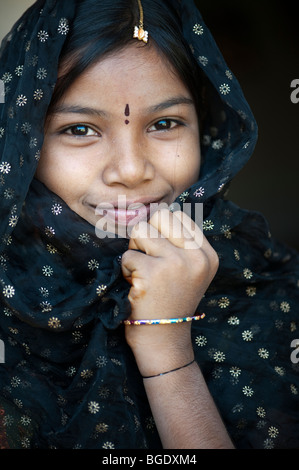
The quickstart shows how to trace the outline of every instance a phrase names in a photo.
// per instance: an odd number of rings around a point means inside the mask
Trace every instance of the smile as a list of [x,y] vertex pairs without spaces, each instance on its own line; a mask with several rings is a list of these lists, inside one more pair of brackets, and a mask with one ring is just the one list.
[[117,203],[113,202],[111,203],[101,203],[96,206],[95,213],[98,216],[104,217],[109,224],[114,223],[115,225],[132,226],[141,221],[148,221],[153,214],[159,209],[164,208],[168,208],[168,204],[159,199],[160,200],[146,199],[142,202],[131,201],[133,202],[127,201],[125,196],[119,196]]

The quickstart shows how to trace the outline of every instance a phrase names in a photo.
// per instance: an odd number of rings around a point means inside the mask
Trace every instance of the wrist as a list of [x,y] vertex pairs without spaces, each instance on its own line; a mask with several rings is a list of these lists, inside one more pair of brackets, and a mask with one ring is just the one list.
[[190,366],[194,363],[195,363],[195,357],[194,359],[187,363],[181,366],[175,367],[177,368],[172,369],[149,376],[144,376],[141,378],[146,379],[150,379],[152,378],[164,376],[178,371],[182,369],[184,369]]
[[194,359],[194,354],[191,339],[191,324],[172,324],[170,325],[150,325],[134,326],[130,325],[125,327],[127,341],[133,353],[140,372],[142,376],[149,376],[159,374],[172,369],[183,366]]

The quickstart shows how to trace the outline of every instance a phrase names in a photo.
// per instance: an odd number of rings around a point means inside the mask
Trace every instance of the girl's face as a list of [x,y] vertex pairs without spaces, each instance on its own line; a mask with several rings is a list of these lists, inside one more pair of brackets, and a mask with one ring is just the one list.
[[44,143],[36,176],[53,192],[63,199],[72,210],[94,226],[102,217],[115,218],[115,233],[120,233],[120,228],[149,215],[150,204],[165,203],[169,205],[188,187],[198,180],[200,165],[199,128],[195,107],[190,92],[154,47],[138,47],[134,44],[121,51],[101,60],[81,75],[72,85],[47,119]]

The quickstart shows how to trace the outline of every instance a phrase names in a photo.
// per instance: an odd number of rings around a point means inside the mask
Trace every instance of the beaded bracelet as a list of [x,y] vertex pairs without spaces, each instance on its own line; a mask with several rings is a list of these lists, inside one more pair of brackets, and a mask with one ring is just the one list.
[[174,372],[187,367],[194,363],[195,361],[195,359],[192,360],[192,361],[180,367],[164,372],[154,375],[148,376],[144,376],[141,378],[146,379],[162,376],[173,372]]
[[202,313],[204,314],[189,317],[177,318],[154,319],[142,320],[125,320],[122,322],[126,325],[156,325],[175,324],[187,322],[191,322],[193,320],[199,320],[204,318],[206,314]]

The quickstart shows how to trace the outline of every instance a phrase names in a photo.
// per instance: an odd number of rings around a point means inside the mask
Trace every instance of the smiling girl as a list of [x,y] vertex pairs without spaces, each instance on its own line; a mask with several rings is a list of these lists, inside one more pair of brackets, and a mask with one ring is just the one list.
[[[125,196],[126,207],[140,204],[147,205],[166,202],[169,206],[188,187],[197,181],[200,167],[199,129],[195,106],[191,94],[168,63],[162,58],[154,46],[141,47],[134,43],[117,53],[110,54],[92,66],[74,82],[56,105],[51,108],[46,124],[46,131],[41,160],[37,170],[37,178],[66,202],[71,209],[94,226],[97,222],[95,210],[99,205],[110,204],[115,207],[120,196]],[[117,224],[128,224],[126,209],[115,211]],[[67,174],[69,185],[64,183]]]

